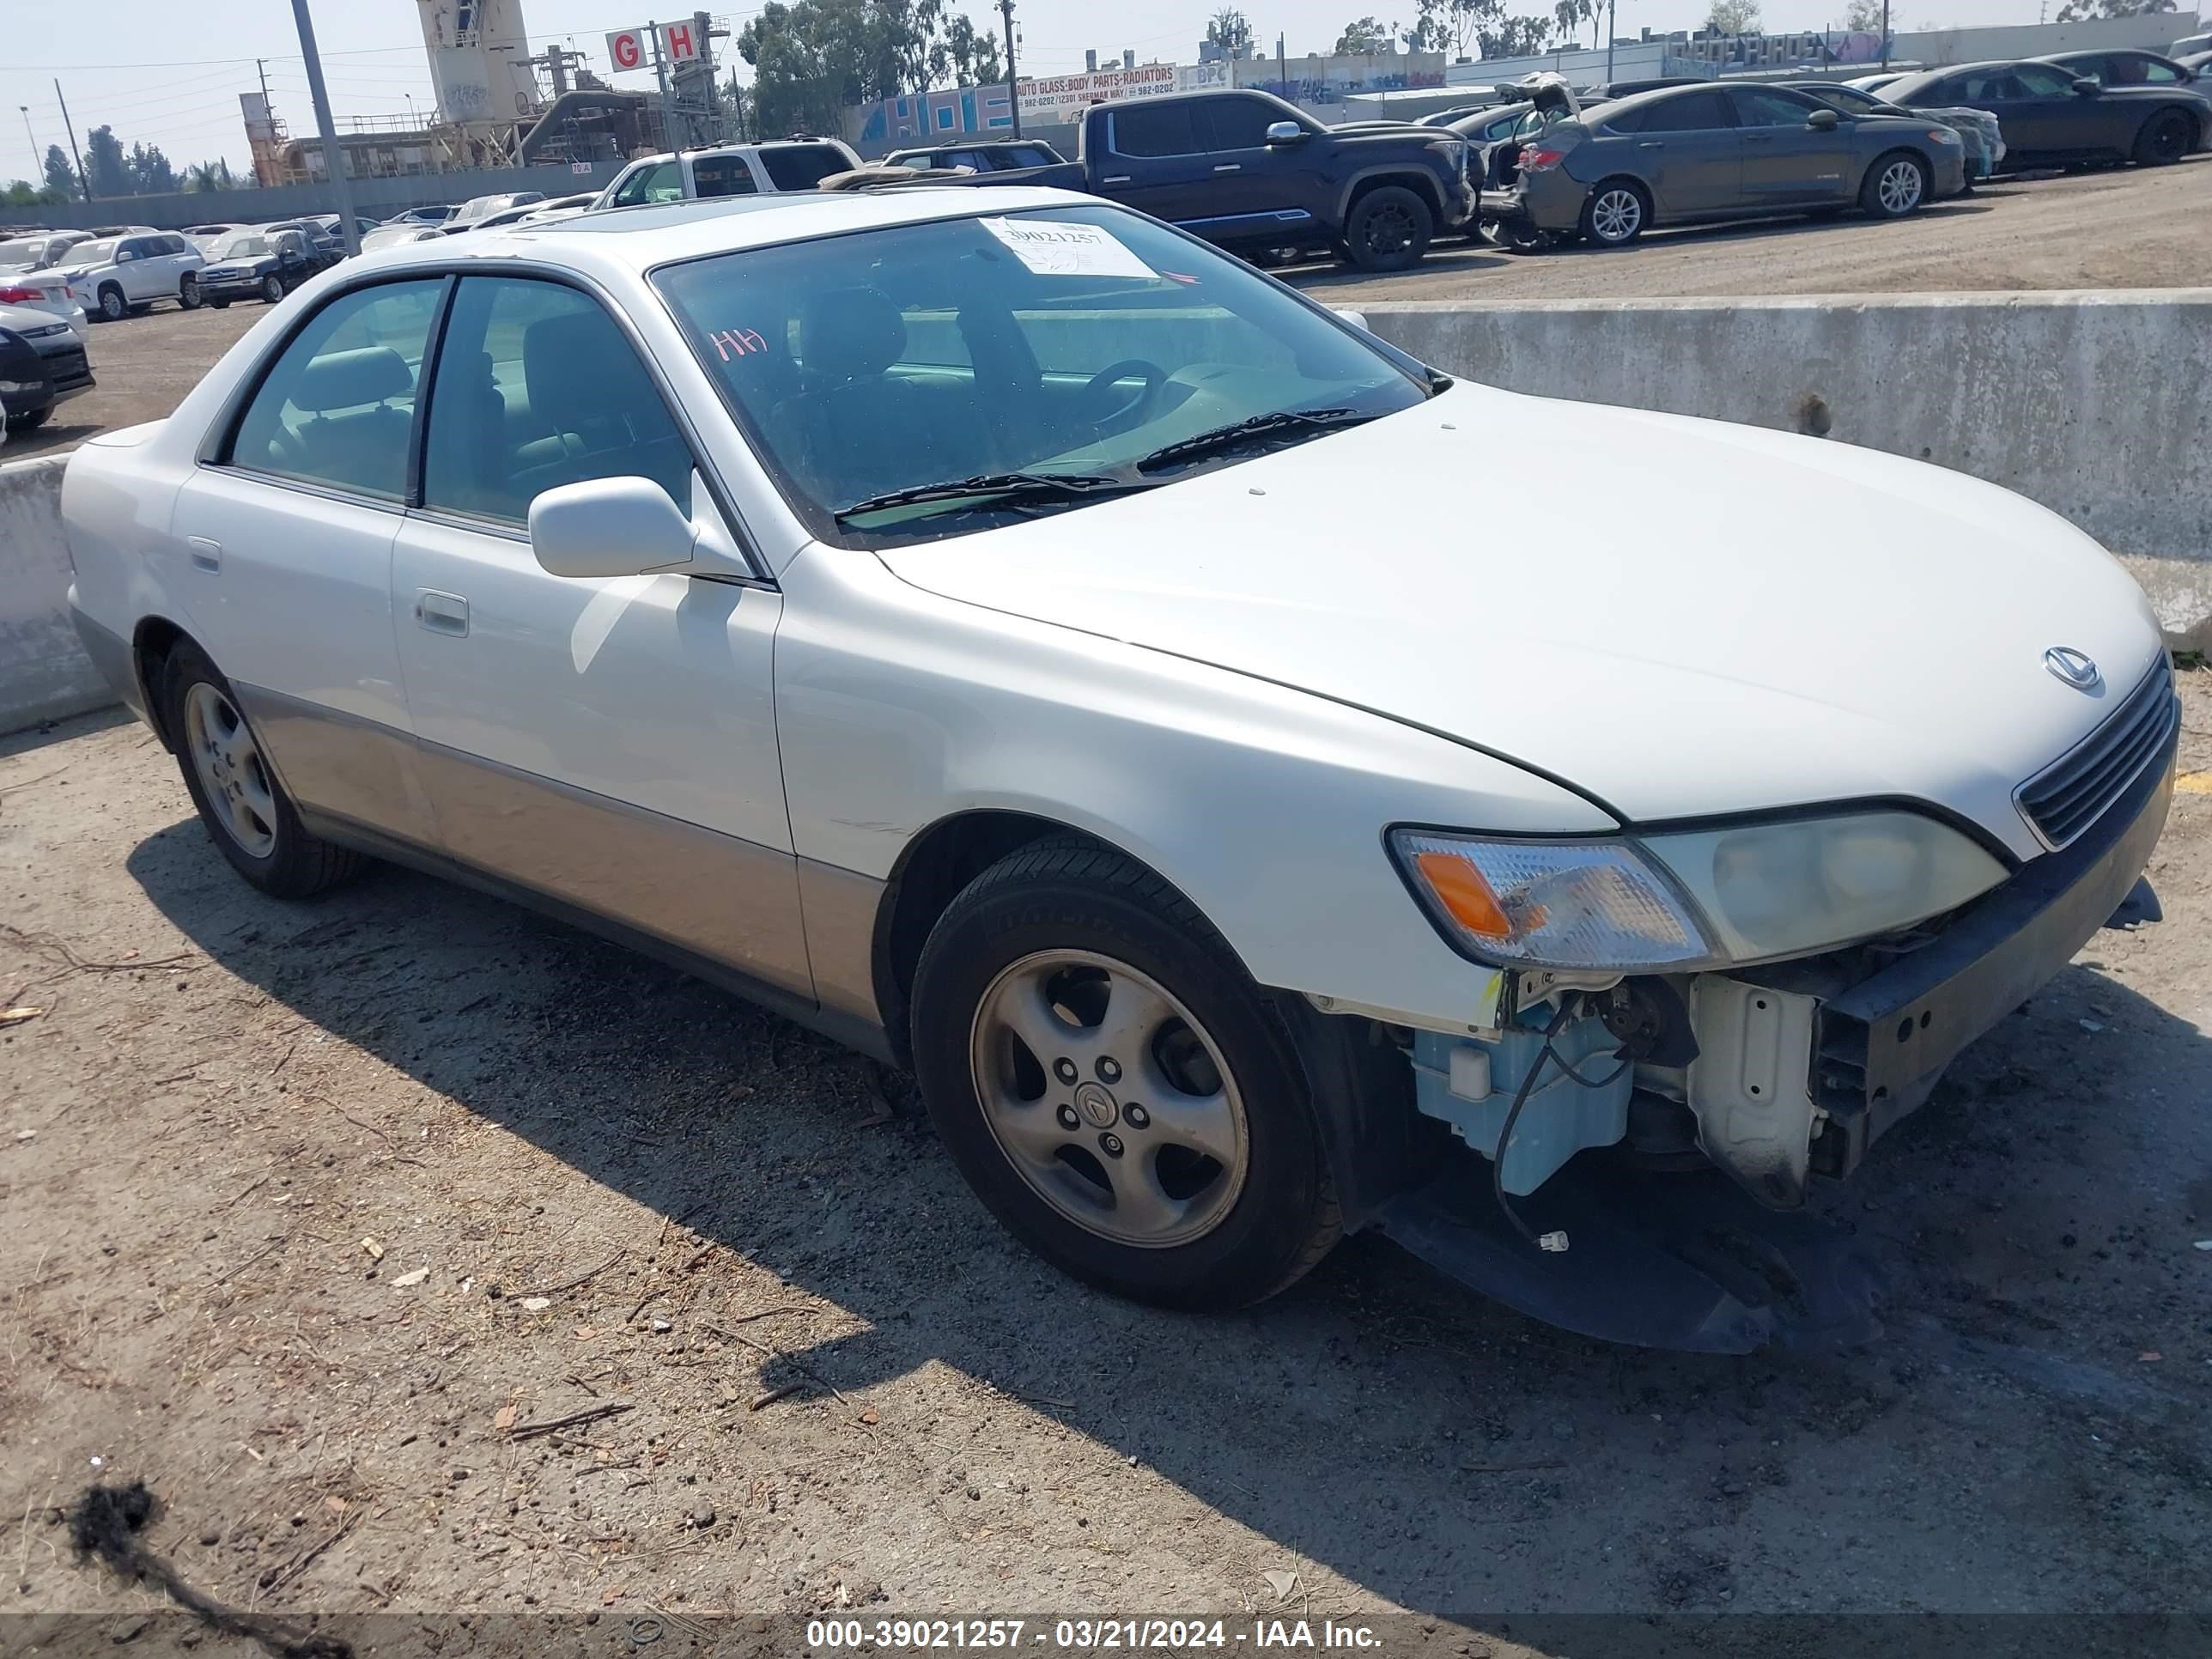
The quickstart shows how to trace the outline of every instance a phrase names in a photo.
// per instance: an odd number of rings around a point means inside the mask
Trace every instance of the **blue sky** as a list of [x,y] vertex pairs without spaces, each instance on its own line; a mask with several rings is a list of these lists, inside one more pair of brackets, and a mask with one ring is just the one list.
[[[98,28],[75,27],[70,8],[30,3],[10,8],[8,60],[0,66],[0,103],[27,106],[30,137],[21,110],[0,111],[0,179],[31,175],[47,143],[66,143],[52,81],[58,75],[80,143],[93,126],[111,123],[121,140],[157,142],[178,167],[221,155],[240,169],[247,159],[236,94],[259,86],[253,58],[264,56],[274,106],[295,132],[312,131],[314,121],[288,0],[100,0]],[[406,114],[409,94],[426,117],[434,104],[412,0],[317,0],[314,21],[337,114]],[[1132,0],[1107,9],[1091,0],[1017,0],[1024,70],[1051,75],[1080,70],[1086,46],[1108,57],[1133,46],[1139,59],[1191,60],[1212,5],[1205,0]],[[1271,45],[1279,29],[1292,53],[1327,50],[1346,22],[1371,9],[1385,21],[1413,22],[1417,5],[1369,0],[1273,0],[1245,7],[1256,34]],[[522,0],[533,52],[557,38],[584,50],[606,75],[604,34],[658,14],[647,5],[624,15],[621,0]],[[1902,27],[2036,21],[2037,0],[1899,0]],[[1705,0],[1626,0],[1619,9],[1620,32],[1692,26],[1704,16]],[[1844,0],[1766,0],[1765,20],[1770,28],[1818,27],[1840,22]],[[981,0],[967,6],[978,24],[998,20]],[[752,12],[748,8],[715,14],[736,27]],[[617,85],[648,85],[650,74],[617,77]],[[1547,0],[1527,0],[1527,10],[1548,10]]]

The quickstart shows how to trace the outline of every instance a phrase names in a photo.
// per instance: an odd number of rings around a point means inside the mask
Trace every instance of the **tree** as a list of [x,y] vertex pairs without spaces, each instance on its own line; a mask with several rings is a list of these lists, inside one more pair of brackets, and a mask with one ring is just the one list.
[[227,159],[219,158],[215,161],[198,163],[187,167],[183,185],[184,189],[190,191],[206,192],[235,188],[235,180],[228,166]]
[[1221,47],[1232,58],[1243,57],[1253,37],[1249,21],[1241,10],[1224,8],[1215,12],[1208,21],[1206,33],[1206,41]]
[[1389,52],[1394,49],[1395,34],[1370,15],[1347,24],[1339,36],[1333,51],[1339,55],[1366,55]]
[[762,134],[800,131],[835,132],[845,108],[929,88],[933,74],[963,74],[978,82],[1000,77],[995,39],[964,17],[948,19],[944,0],[769,0],[738,35],[738,52],[755,69],[754,123]]
[[97,197],[118,197],[132,193],[132,184],[126,156],[111,126],[105,125],[93,128],[87,136],[85,168],[89,194]]
[[994,83],[1004,80],[997,35],[988,29],[978,30],[967,15],[959,14],[946,21],[942,38],[931,45],[929,60],[932,84],[970,87]]
[[[1884,0],[1849,0],[1844,15],[1844,27],[1850,32],[1880,34],[1885,25]],[[1902,9],[1893,5],[1888,9],[1887,26],[1893,33],[1899,27]]]
[[126,162],[134,192],[140,194],[163,194],[175,192],[179,187],[173,167],[158,145],[151,145],[140,142],[133,144]]
[[1762,21],[1760,0],[1711,0],[1711,9],[1704,27],[1709,33],[1728,35],[1758,33]]
[[58,144],[49,144],[44,163],[46,190],[50,200],[64,203],[81,194],[80,182],[69,157]]
[[1562,40],[1571,44],[1574,42],[1580,25],[1585,21],[1594,21],[1594,46],[1595,43],[1595,21],[1600,9],[1599,0],[1556,0],[1553,13],[1559,36]]
[[2175,12],[2178,9],[2174,0],[2068,0],[2057,13],[2057,21],[2066,22]]
[[1482,59],[1521,58],[1536,55],[1544,50],[1555,27],[1555,18],[1521,15],[1498,17],[1492,25],[1481,27],[1477,37]]

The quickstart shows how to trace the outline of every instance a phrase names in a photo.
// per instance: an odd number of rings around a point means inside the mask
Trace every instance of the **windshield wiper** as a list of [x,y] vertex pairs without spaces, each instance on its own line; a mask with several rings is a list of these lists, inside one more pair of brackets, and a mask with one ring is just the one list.
[[1362,423],[1378,416],[1342,406],[1273,412],[1261,415],[1164,446],[1140,458],[1134,465],[1139,472],[1239,447],[1251,441],[1273,435]]
[[1109,495],[1154,487],[1152,481],[1095,474],[1009,471],[908,487],[880,494],[835,512],[839,522],[902,506],[987,496],[994,497],[989,506],[1015,507],[1046,501]]

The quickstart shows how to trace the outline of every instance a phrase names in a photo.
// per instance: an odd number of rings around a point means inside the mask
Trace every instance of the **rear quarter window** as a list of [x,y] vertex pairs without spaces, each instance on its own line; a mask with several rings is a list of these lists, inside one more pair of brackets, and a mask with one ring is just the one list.
[[842,151],[828,144],[812,145],[787,145],[760,151],[760,160],[775,189],[780,191],[811,191],[824,176],[848,170],[851,164]]

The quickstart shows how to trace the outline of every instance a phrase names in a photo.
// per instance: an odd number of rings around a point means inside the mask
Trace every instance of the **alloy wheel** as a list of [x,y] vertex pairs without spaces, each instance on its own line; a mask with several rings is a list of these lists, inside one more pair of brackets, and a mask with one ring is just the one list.
[[277,813],[274,791],[252,732],[228,698],[216,686],[203,682],[192,685],[185,698],[185,739],[204,795],[216,822],[242,850],[257,860],[269,858],[276,852]]
[[1415,240],[1415,228],[1413,216],[1407,211],[1396,206],[1384,206],[1377,210],[1367,222],[1365,238],[1369,248],[1374,254],[1388,256],[1400,252],[1412,246]]
[[1878,188],[1879,198],[1886,213],[1900,216],[1918,205],[1923,189],[1923,178],[1917,164],[1900,159],[1892,162],[1882,173]]
[[127,313],[127,304],[119,289],[110,288],[102,291],[100,296],[100,307],[104,319],[112,321],[121,320]]
[[1643,211],[1641,201],[1632,191],[1617,187],[1601,193],[1592,206],[1591,221],[1593,230],[1599,240],[1610,244],[1628,240],[1640,227]]
[[1148,975],[1111,957],[1077,950],[1027,955],[1006,967],[984,991],[970,1028],[970,1066],[985,1121],[1007,1161],[1027,1185],[1064,1218],[1113,1243],[1149,1249],[1187,1244],[1216,1228],[1234,1207],[1248,1176],[1249,1134],[1243,1099],[1217,1044],[1182,1002]]

